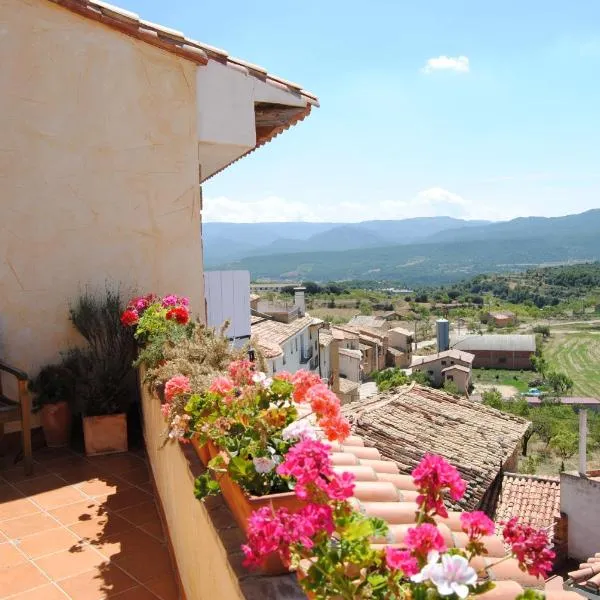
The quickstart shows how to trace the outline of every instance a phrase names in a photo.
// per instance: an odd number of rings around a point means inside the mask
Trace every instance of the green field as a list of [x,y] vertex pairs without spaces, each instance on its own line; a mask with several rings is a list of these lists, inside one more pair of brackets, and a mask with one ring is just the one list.
[[532,371],[524,371],[500,369],[492,369],[478,368],[472,370],[472,383],[512,386],[520,392],[526,392],[529,388],[529,382],[537,377],[537,374]]
[[560,333],[556,330],[544,347],[544,354],[551,368],[565,373],[571,377],[574,383],[573,395],[587,397],[600,397],[600,333]]

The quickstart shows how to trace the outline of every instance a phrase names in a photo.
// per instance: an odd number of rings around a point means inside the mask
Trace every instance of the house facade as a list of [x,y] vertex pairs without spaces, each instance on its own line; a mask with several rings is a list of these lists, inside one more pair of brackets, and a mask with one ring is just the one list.
[[1,128],[3,135],[0,223],[1,352],[4,359],[31,373],[59,357],[59,352],[75,341],[68,319],[68,304],[88,285],[103,288],[108,280],[119,286],[124,296],[136,291],[188,295],[198,317],[205,320],[201,227],[201,183],[305,117],[317,102],[312,95],[254,65],[230,57],[225,52],[186,38],[182,33],[141,20],[137,15],[91,0],[0,0],[0,42]]
[[471,369],[473,364],[474,356],[469,353],[456,350],[448,350],[428,356],[414,358],[411,367],[413,372],[418,371],[425,372],[430,378],[434,387],[442,387],[445,381],[452,381],[457,384],[460,392],[464,394],[468,393],[471,377]]
[[451,348],[470,353],[474,355],[473,367],[477,368],[532,369],[531,357],[535,354],[536,348],[535,335],[519,335],[486,334],[482,335],[469,335],[451,340]]

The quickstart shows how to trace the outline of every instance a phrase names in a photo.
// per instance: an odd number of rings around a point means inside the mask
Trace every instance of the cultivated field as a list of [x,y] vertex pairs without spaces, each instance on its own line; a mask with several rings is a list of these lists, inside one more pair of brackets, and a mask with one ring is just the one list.
[[573,396],[600,397],[600,337],[598,333],[582,331],[575,333],[562,333],[554,329],[552,335],[544,347],[544,355],[552,368],[567,374],[574,380]]

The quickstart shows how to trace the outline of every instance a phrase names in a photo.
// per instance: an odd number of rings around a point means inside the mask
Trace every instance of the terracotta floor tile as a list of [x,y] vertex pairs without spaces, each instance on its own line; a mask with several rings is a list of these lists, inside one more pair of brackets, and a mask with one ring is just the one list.
[[0,543],[0,566],[4,568],[9,567],[20,564],[28,561],[28,559],[20,552],[17,549],[14,545],[8,542]]
[[139,525],[150,522],[159,522],[160,518],[154,500],[119,511],[117,514],[123,517],[132,523]]
[[133,524],[114,513],[108,513],[98,518],[89,520],[82,521],[69,525],[69,529],[81,539],[85,539],[93,542],[97,542],[125,531],[132,528]]
[[52,584],[48,584],[11,597],[10,600],[67,600],[68,598],[59,588]]
[[49,554],[63,550],[68,550],[77,544],[78,538],[75,534],[63,527],[55,529],[51,529],[22,538],[19,542],[19,549],[33,559]]
[[55,553],[35,560],[34,563],[49,576],[52,580],[57,581],[94,569],[101,569],[108,565],[108,561],[92,548],[83,546],[76,551],[71,551],[67,550]]
[[68,597],[57,587],[52,584],[48,584],[11,597],[10,600],[67,600]]
[[79,456],[69,449],[65,447],[66,448],[45,448],[38,450],[34,452],[34,461],[38,463],[46,463],[46,462],[64,458],[69,457],[77,458]]
[[141,550],[135,551],[124,546],[121,553],[114,555],[111,560],[134,578],[143,583],[152,579],[158,579],[163,577],[172,576],[172,570],[169,553],[165,546],[153,540],[152,546],[149,544]]
[[4,597],[23,592],[48,583],[48,579],[44,575],[36,566],[29,562],[13,566],[0,569],[0,590]]
[[147,581],[143,584],[162,600],[179,600],[179,590],[175,581],[173,574],[170,572],[161,577]]
[[95,466],[88,463],[68,468],[67,467],[55,473],[68,484],[73,485],[81,484],[102,476],[103,472]]
[[15,483],[15,487],[22,493],[27,496],[31,496],[65,487],[68,485],[59,477],[52,473],[47,473],[47,474]]
[[93,546],[103,555],[111,559],[122,554],[131,553],[140,553],[149,548],[151,549],[160,544],[157,540],[146,533],[137,528],[132,528],[121,533],[113,535],[92,543]]
[[30,480],[48,474],[48,472],[44,466],[40,465],[35,465],[34,471],[31,475],[27,475],[22,467],[16,467],[6,470],[0,471],[0,480],[3,479],[11,483],[13,483]]
[[152,495],[136,487],[130,487],[119,491],[118,493],[107,496],[103,500],[103,504],[107,510],[118,511],[147,502],[153,498]]
[[130,453],[125,453],[123,454],[115,454],[89,458],[90,462],[97,465],[102,469],[111,473],[118,475],[125,472],[140,468],[145,462],[142,458]]
[[143,587],[137,587],[117,595],[112,598],[115,600],[157,600],[157,597],[151,592],[147,589]]
[[15,539],[57,527],[56,521],[46,514],[41,512],[11,519],[10,520],[0,521],[0,530],[10,539]]
[[108,496],[113,495],[126,489],[131,487],[131,484],[124,481],[113,475],[105,474],[87,481],[77,484],[77,488],[83,493],[90,496]]
[[86,496],[72,486],[67,486],[61,488],[52,490],[31,496],[31,500],[45,510],[49,510],[81,501]]
[[144,524],[140,526],[140,529],[151,535],[161,541],[165,540],[164,532],[160,520],[155,521],[151,521]]
[[149,482],[150,480],[150,476],[149,471],[146,465],[142,464],[140,467],[135,469],[124,472],[119,475],[123,480],[128,482],[134,485],[140,486]]
[[48,511],[49,514],[65,525],[69,525],[94,519],[99,517],[106,513],[105,509],[98,503],[90,498],[82,501],[67,505],[54,509]]
[[0,486],[1,487],[6,487],[7,490],[0,491],[0,521],[32,514],[39,512],[40,508],[38,507],[27,498],[23,497],[18,491],[8,486]]
[[105,568],[99,569],[93,569],[72,577],[61,580],[58,585],[66,592],[69,597],[74,599],[99,600],[110,597],[111,598],[120,593],[133,588],[139,585],[120,569],[113,565],[109,565]]

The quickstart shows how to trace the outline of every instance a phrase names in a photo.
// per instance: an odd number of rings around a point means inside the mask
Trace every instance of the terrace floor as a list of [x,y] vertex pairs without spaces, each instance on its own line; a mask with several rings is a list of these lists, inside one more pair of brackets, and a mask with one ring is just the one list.
[[141,451],[87,458],[68,449],[42,449],[34,452],[35,470],[31,477],[24,476],[22,464],[0,471],[0,599],[23,600],[92,600],[108,598],[116,600],[176,600],[178,595],[174,574],[154,499],[145,454]]

